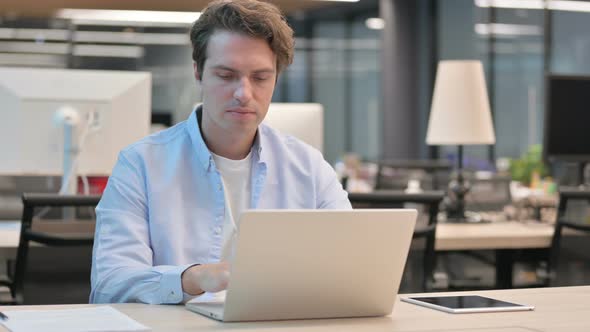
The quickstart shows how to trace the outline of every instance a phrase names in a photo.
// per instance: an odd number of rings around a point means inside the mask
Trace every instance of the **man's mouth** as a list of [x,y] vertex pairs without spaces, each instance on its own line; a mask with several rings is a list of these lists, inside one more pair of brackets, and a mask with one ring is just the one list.
[[253,114],[257,113],[253,110],[245,108],[230,108],[232,109],[228,109],[227,112],[235,113],[240,114]]

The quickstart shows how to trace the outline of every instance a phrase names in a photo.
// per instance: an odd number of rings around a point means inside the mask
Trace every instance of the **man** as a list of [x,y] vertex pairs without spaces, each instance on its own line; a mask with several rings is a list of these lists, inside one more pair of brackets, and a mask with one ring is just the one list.
[[293,60],[293,33],[278,9],[270,4],[253,0],[213,1],[191,28],[195,77],[202,85],[203,103],[183,122],[167,130],[143,139],[122,151],[97,210],[97,225],[93,257],[90,301],[95,303],[116,302],[179,303],[194,295],[226,289],[229,278],[229,269],[240,213],[248,208],[257,209],[350,209],[350,203],[333,170],[318,151],[290,136],[284,136],[261,123],[267,112],[279,73]]

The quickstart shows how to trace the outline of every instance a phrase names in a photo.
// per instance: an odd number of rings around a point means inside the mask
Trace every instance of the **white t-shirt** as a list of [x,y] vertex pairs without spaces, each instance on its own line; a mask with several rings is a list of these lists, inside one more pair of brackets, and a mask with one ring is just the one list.
[[233,257],[234,253],[235,240],[237,236],[238,224],[241,213],[250,207],[251,189],[250,177],[251,169],[251,151],[243,160],[231,160],[211,153],[216,166],[220,173],[224,187],[225,205],[226,210],[223,228],[223,249],[221,261],[231,261]]

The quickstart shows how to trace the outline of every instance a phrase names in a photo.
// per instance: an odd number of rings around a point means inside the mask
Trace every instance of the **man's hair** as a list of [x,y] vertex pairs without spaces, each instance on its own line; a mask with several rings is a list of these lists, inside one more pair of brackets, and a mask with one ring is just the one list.
[[287,23],[285,18],[277,7],[269,3],[255,0],[217,0],[210,2],[199,18],[193,25],[190,32],[190,37],[193,50],[192,57],[196,64],[199,75],[202,79],[203,72],[206,59],[208,42],[215,31],[225,31],[241,33],[251,37],[265,39],[276,57],[276,64],[277,74],[292,63],[294,43],[293,31]]

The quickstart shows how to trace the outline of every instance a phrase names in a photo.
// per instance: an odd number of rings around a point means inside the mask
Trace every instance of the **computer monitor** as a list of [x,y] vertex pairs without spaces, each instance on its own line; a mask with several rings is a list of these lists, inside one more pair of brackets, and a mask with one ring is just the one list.
[[24,68],[0,68],[0,157],[0,175],[64,175],[64,126],[56,120],[57,111],[66,109],[77,113],[79,121],[76,127],[78,134],[74,139],[80,139],[82,131],[87,130],[86,139],[79,151],[76,174],[93,176],[109,175],[117,159],[118,154],[121,149],[149,133],[151,109],[151,73],[140,72]]
[[547,95],[545,121],[544,143],[543,147],[545,159],[551,161],[559,160],[564,161],[575,161],[584,163],[590,161],[590,131],[588,125],[590,121],[590,76],[576,76],[548,75],[547,80]]
[[285,134],[291,135],[297,138],[323,152],[323,105],[316,103],[271,103],[269,110],[263,122],[273,128]]

